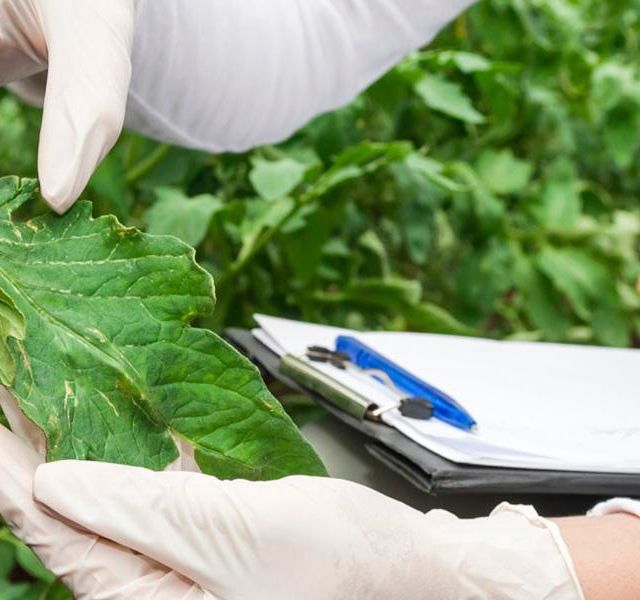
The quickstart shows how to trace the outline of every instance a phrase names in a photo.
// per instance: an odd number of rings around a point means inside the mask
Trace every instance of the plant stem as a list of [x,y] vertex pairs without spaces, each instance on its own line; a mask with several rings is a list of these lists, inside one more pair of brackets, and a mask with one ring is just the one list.
[[172,146],[165,144],[160,144],[153,151],[146,156],[126,173],[125,180],[127,185],[132,185],[141,179],[153,170],[169,153],[172,148]]

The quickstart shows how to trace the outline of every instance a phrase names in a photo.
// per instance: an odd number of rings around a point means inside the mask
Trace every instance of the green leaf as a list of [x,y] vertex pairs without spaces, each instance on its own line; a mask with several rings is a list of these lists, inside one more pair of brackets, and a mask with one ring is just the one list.
[[224,205],[221,199],[206,194],[189,199],[181,190],[174,188],[157,188],[155,192],[158,199],[156,203],[145,212],[144,219],[147,232],[154,235],[173,235],[191,246],[198,246],[205,238],[213,215],[222,209]]
[[408,169],[434,183],[443,189],[452,192],[456,192],[467,191],[467,187],[448,177],[444,174],[445,170],[445,165],[429,157],[423,155],[416,152],[412,152],[403,163]]
[[314,297],[317,301],[337,304],[348,303],[364,306],[377,307],[394,311],[419,304],[422,294],[422,286],[418,281],[408,280],[395,277],[385,279],[379,278],[366,278],[355,280],[339,292],[315,292]]
[[33,198],[38,188],[36,180],[21,180],[17,177],[6,177],[0,178],[0,219],[9,220],[13,211],[17,210],[25,203]]
[[250,180],[257,193],[263,198],[267,200],[274,200],[289,195],[303,180],[308,167],[305,165],[289,158],[276,161],[267,161],[261,158],[255,158],[253,161],[253,167],[250,173]]
[[626,66],[613,61],[606,61],[597,67],[593,72],[591,86],[592,84],[591,95],[592,110],[599,116],[602,116],[615,107],[629,94],[633,86],[634,74],[634,69],[630,66]]
[[114,217],[91,218],[91,204],[81,202],[62,218],[50,214],[21,223],[10,220],[9,211],[33,184],[12,179],[0,181],[0,288],[25,323],[24,338],[5,337],[15,368],[15,378],[3,382],[10,386],[26,416],[42,429],[47,439],[47,459],[89,459],[163,469],[179,456],[174,437],[193,445],[196,460],[203,471],[224,478],[272,479],[293,473],[323,474],[322,464],[262,382],[256,368],[212,332],[191,326],[192,321],[210,315],[214,305],[213,283],[209,275],[194,262],[194,250],[174,237],[151,236],[121,225]]
[[282,243],[292,269],[296,277],[306,283],[312,279],[321,263],[324,248],[330,237],[332,224],[336,218],[334,214],[325,207],[319,208],[313,205],[309,205],[305,208],[313,209],[302,220],[302,226],[291,231],[286,231],[286,235],[282,235]]
[[607,120],[604,130],[604,137],[614,162],[620,169],[626,169],[631,166],[640,146],[640,107],[635,107],[635,109],[630,111],[615,111]]
[[414,305],[420,301],[422,294],[422,287],[419,282],[415,281],[397,278],[378,279],[372,278],[357,280],[351,283],[344,292],[343,297],[345,301],[381,306],[387,308],[395,308],[399,306]]
[[73,597],[71,593],[64,585],[61,581],[54,581],[46,587],[39,599],[40,600],[73,600]]
[[513,287],[512,264],[513,257],[510,246],[497,239],[491,242],[486,248],[473,248],[464,259],[450,277],[455,285],[456,301],[456,311],[465,321],[479,327],[494,312],[501,297]]
[[568,231],[574,227],[582,212],[582,201],[580,191],[580,183],[572,165],[564,160],[556,161],[552,169],[549,179],[543,187],[539,202],[534,208],[534,212],[539,222],[549,231]]
[[0,593],[3,600],[40,600],[39,595],[34,592],[33,588],[26,583],[15,584],[0,582]]
[[460,86],[447,80],[440,76],[426,73],[421,80],[415,85],[415,90],[418,95],[429,108],[465,122],[476,124],[484,122],[484,116],[474,108],[469,97],[465,95]]
[[288,197],[284,197],[272,202],[257,200],[251,203],[252,208],[249,212],[246,219],[242,224],[242,246],[237,259],[237,263],[243,263],[251,257],[259,246],[264,235],[270,235],[273,231],[277,231],[290,216],[296,208],[296,204],[294,200]]
[[12,357],[10,348],[7,342],[8,338],[12,337],[16,339],[24,339],[25,335],[25,325],[24,320],[15,307],[9,298],[0,291],[0,381],[11,381],[15,376],[15,363]]
[[545,333],[546,338],[550,340],[564,340],[572,323],[562,306],[548,278],[544,277],[530,258],[519,252],[514,265],[514,273],[516,282],[521,294],[525,312],[532,325]]
[[464,73],[472,73],[489,71],[493,67],[492,62],[482,55],[465,51],[441,50],[433,52],[426,52],[421,55],[427,59],[433,57],[438,65],[445,66],[454,66]]
[[505,214],[505,205],[502,200],[493,194],[470,165],[466,163],[456,163],[453,170],[459,175],[460,179],[468,185],[473,201],[473,208],[481,225],[489,229],[493,229],[503,218]]
[[633,324],[632,320],[620,307],[606,306],[602,306],[595,311],[592,318],[592,326],[596,337],[599,342],[608,346],[621,347],[625,347],[629,346],[633,328]]
[[476,331],[459,320],[447,310],[437,305],[430,303],[424,303],[410,307],[405,310],[404,314],[408,327],[412,331],[421,331],[434,333],[467,336],[473,336],[478,335]]
[[592,303],[597,300],[609,301],[612,297],[616,297],[615,284],[606,268],[588,252],[578,248],[559,248],[547,247],[538,254],[537,261],[539,267],[551,280],[557,289],[568,298],[577,315],[584,320],[590,320],[592,312]]
[[511,150],[507,149],[502,151],[486,150],[480,154],[477,166],[477,171],[480,178],[490,191],[496,194],[513,194],[521,192],[527,187],[531,178],[533,169],[531,163],[516,158]]
[[22,544],[18,544],[16,547],[16,560],[22,569],[35,578],[48,584],[52,584],[56,580],[55,576],[46,569],[40,560],[30,548]]
[[2,580],[7,578],[14,565],[14,550],[10,544],[2,541],[2,535],[4,530],[0,529],[0,591],[1,589],[1,584]]
[[33,551],[20,541],[6,528],[0,527],[0,597],[5,598],[13,597],[9,595],[4,595],[3,578],[8,577],[11,571],[18,567],[39,582],[29,588],[29,592],[33,595],[28,597],[25,589],[14,597],[18,598],[32,597],[41,600],[72,600],[71,594],[62,583],[57,580],[55,576],[46,569]]
[[387,249],[382,241],[375,231],[371,230],[367,230],[359,239],[359,245],[363,248],[367,249],[374,256],[375,256],[380,265],[381,277],[386,278],[390,276],[390,267]]
[[358,145],[348,148],[335,157],[333,165],[315,181],[308,195],[309,199],[319,198],[342,184],[375,172],[385,166],[404,160],[413,149],[411,144],[404,142],[380,143],[364,142]]

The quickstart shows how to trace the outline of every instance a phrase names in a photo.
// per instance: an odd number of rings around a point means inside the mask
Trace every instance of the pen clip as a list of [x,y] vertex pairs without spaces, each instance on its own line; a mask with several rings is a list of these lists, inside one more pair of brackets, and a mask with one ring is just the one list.
[[331,350],[321,346],[310,346],[307,350],[305,354],[306,357],[313,362],[326,363],[330,364],[333,366],[342,370],[346,370],[347,364],[351,362],[349,356],[345,353]]
[[385,414],[397,409],[403,417],[420,420],[430,420],[434,415],[434,409],[432,404],[425,398],[403,398],[396,404],[381,408],[377,408],[369,412],[371,416],[378,420]]

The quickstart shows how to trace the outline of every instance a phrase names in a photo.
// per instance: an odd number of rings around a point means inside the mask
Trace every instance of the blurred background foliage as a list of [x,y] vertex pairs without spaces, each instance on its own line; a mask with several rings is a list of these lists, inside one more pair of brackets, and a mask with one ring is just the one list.
[[[121,220],[152,232],[176,235],[196,247],[198,259],[215,277],[218,296],[217,312],[205,325],[218,330],[229,325],[250,326],[255,311],[357,328],[405,329],[506,338],[628,346],[640,342],[640,0],[484,0],[448,28],[428,49],[412,55],[348,107],[319,118],[282,145],[261,148],[244,155],[215,155],[172,148],[127,132],[93,178],[87,192],[99,213],[115,213]],[[0,173],[34,176],[40,114],[0,91]],[[0,531],[0,598],[58,598],[61,590],[17,552],[6,532]],[[34,574],[40,583],[27,583]]]

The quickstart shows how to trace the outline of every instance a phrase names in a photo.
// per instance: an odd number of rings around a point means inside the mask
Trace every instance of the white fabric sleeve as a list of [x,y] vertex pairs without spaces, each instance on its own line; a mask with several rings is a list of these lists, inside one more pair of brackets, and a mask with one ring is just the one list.
[[588,514],[590,516],[603,516],[618,513],[628,513],[640,517],[640,500],[635,500],[627,498],[616,498],[600,503],[590,510]]
[[126,123],[128,127],[160,140],[209,151],[242,151],[261,144],[278,142],[288,137],[313,117],[345,104],[409,53],[430,41],[449,22],[475,0],[138,0],[135,41],[133,55],[133,77],[129,98]]

